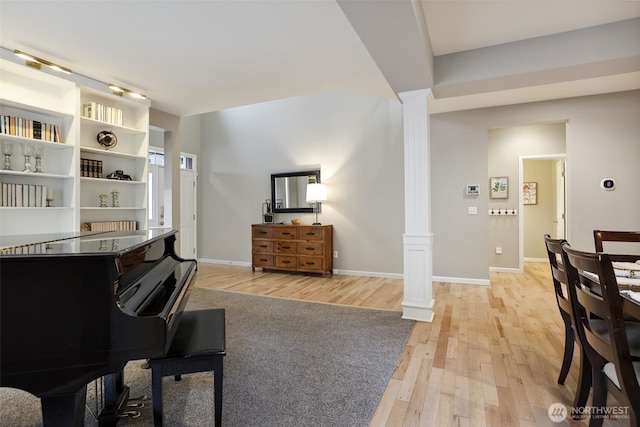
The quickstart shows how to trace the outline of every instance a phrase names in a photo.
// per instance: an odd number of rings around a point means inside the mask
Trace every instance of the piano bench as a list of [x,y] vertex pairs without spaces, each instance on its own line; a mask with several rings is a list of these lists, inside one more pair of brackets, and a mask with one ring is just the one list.
[[223,376],[223,358],[226,354],[225,343],[225,309],[206,309],[206,310],[184,311],[177,330],[166,356],[149,360],[149,365],[152,371],[152,396],[154,420],[154,426],[159,427],[163,425],[162,385],[162,378],[166,376],[175,376],[176,381],[184,374],[213,371],[214,381],[215,427],[221,426],[222,410]]

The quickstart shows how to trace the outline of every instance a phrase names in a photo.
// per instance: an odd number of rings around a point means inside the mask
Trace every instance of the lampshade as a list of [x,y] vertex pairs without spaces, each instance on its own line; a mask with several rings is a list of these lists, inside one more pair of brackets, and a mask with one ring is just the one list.
[[309,203],[327,201],[326,192],[326,185],[318,183],[317,183],[307,185],[306,202]]

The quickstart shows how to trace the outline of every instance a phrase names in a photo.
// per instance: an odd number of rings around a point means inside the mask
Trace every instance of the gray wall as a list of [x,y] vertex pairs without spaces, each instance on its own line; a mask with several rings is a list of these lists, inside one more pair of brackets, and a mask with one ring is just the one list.
[[[200,116],[201,128],[192,132],[202,138],[199,184],[199,253],[201,258],[227,262],[250,263],[250,224],[260,221],[262,201],[270,196],[270,173],[321,167],[323,180],[328,186],[328,201],[323,206],[320,222],[334,224],[336,249],[340,255],[335,268],[349,272],[380,273],[393,275],[402,273],[402,234],[404,229],[402,111],[398,102],[362,95],[340,94],[319,94],[231,109]],[[431,166],[432,188],[433,272],[435,277],[487,280],[492,251],[488,210],[489,130],[494,129],[566,122],[568,213],[568,238],[574,247],[592,250],[592,229],[640,229],[639,167],[640,151],[640,90],[612,94],[431,115],[430,121]],[[599,189],[599,182],[604,177],[617,178],[617,189],[611,193]],[[466,184],[479,184],[482,192],[477,197],[464,196]],[[278,216],[283,222],[299,216],[307,224],[312,222],[312,214]],[[478,215],[467,215],[469,206],[478,206]],[[189,127],[200,126],[198,120],[192,119]],[[509,160],[508,168],[519,168]]]
[[[334,248],[339,254],[334,267],[345,272],[376,273],[393,276],[402,274],[402,234],[404,230],[404,192],[402,107],[398,101],[365,95],[329,93],[303,96],[209,113],[201,116],[201,147],[199,193],[199,255],[200,259],[243,264],[251,263],[250,224],[261,222],[261,203],[270,196],[270,175],[274,173],[321,168],[321,182],[326,183],[328,201],[323,203],[320,223],[334,225]],[[313,214],[278,214],[275,220],[289,222],[293,218],[301,218],[304,224],[312,224]]]
[[[592,230],[597,228],[610,229],[640,229],[640,193],[637,188],[640,181],[640,139],[640,90],[611,94],[431,115],[430,139],[432,158],[432,229],[434,234],[433,267],[434,276],[487,279],[490,262],[489,217],[481,214],[489,207],[488,188],[489,129],[567,121],[566,145],[567,159],[568,239],[574,247],[593,251]],[[461,195],[465,184],[480,183],[481,195],[471,199]],[[611,193],[599,189],[600,179],[613,176],[617,181],[617,189]],[[479,215],[468,215],[466,207],[478,205]],[[510,159],[505,168],[517,171],[518,166]],[[516,268],[515,263],[506,266]],[[516,232],[510,227],[509,233]]]

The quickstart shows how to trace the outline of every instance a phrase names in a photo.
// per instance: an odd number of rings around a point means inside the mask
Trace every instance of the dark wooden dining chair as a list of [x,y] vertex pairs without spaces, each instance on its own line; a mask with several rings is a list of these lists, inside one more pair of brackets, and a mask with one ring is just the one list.
[[612,261],[625,262],[635,262],[640,260],[640,246],[636,246],[636,250],[628,253],[621,254],[619,253],[614,254],[610,250],[604,251],[604,242],[615,242],[640,243],[640,232],[636,231],[616,231],[594,230],[594,243],[596,252],[607,252]]
[[[544,239],[547,250],[556,299],[560,314],[564,322],[565,338],[563,360],[558,379],[558,384],[564,384],[572,363],[575,343],[577,342],[580,353],[580,360],[578,382],[573,407],[584,407],[587,401],[591,384],[591,367],[580,341],[580,337],[576,334],[575,316],[571,300],[570,290],[562,261],[562,247],[567,241],[563,239],[554,239],[545,234]],[[597,327],[601,330],[606,330],[606,324],[601,319]]]
[[[602,426],[609,392],[613,395],[619,407],[627,407],[631,426],[637,426],[640,414],[640,388],[639,384],[640,364],[640,325],[636,322],[625,321],[622,298],[619,291],[610,258],[607,254],[586,252],[575,250],[565,243],[562,247],[565,270],[570,288],[575,291],[576,298],[574,308],[576,315],[576,332],[584,339],[582,343],[592,368],[592,386],[593,390],[592,405],[592,414],[589,426]],[[592,323],[595,316],[606,320],[608,330],[602,331],[593,327]]]
[[554,285],[555,295],[560,314],[563,320],[565,332],[564,354],[562,364],[557,382],[563,385],[569,372],[573,358],[574,344],[577,337],[574,332],[574,328],[572,319],[571,304],[568,296],[562,286],[566,281],[566,277],[560,260],[561,256],[561,245],[567,241],[563,239],[552,239],[549,235],[545,235],[544,238],[550,265],[553,284]]

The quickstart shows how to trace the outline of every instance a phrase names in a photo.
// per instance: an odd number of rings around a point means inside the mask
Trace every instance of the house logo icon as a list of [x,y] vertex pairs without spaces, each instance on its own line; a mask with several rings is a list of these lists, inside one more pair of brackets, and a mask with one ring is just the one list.
[[548,411],[548,415],[551,421],[558,423],[564,421],[567,417],[568,413],[567,409],[563,404],[559,403],[554,403],[549,406]]

